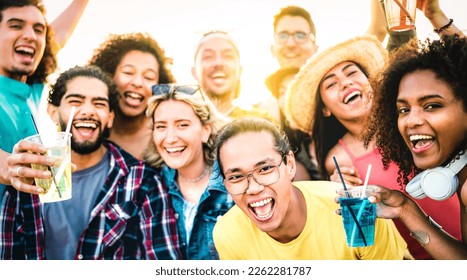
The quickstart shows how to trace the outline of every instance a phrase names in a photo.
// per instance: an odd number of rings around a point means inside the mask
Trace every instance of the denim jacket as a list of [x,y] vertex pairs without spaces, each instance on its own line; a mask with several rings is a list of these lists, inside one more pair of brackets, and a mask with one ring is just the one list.
[[202,259],[220,259],[215,248],[212,234],[214,226],[218,218],[226,213],[234,204],[232,199],[223,185],[223,178],[220,173],[219,164],[215,162],[210,176],[208,185],[201,197],[198,206],[196,215],[194,219],[193,226],[190,238],[189,244],[186,244],[187,240],[187,233],[185,229],[185,217],[183,212],[185,200],[179,189],[176,179],[177,171],[165,165],[162,168],[162,177],[169,190],[169,194],[171,198],[173,206],[175,210],[180,241],[183,258],[199,260]]

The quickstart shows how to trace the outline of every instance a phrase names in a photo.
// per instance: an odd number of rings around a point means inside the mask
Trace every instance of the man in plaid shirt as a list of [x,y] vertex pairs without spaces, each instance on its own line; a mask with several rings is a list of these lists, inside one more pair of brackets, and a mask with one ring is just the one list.
[[[54,121],[64,130],[69,117],[73,118],[72,127],[72,161],[78,169],[72,174],[73,191],[71,199],[52,203],[41,203],[37,195],[15,191],[10,185],[0,220],[6,226],[0,236],[0,258],[5,259],[180,259],[180,253],[175,218],[166,187],[160,180],[157,172],[143,162],[136,159],[113,143],[104,139],[108,134],[113,122],[115,105],[117,106],[118,94],[112,81],[98,68],[93,66],[83,67],[77,66],[62,73],[50,91],[48,111]],[[44,155],[27,154],[28,146],[37,144],[27,141],[21,141],[15,148],[9,159],[9,169],[20,168],[17,172],[19,179],[28,184],[33,183],[30,175],[35,172],[26,161],[33,162]],[[76,107],[76,114],[70,116],[71,107]]]

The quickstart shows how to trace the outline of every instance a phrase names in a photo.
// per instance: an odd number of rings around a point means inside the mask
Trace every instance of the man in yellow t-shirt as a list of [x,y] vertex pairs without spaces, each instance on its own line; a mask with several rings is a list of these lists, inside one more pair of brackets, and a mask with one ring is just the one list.
[[333,213],[338,206],[334,201],[336,195],[335,190],[341,186],[337,183],[322,181],[292,182],[296,169],[295,160],[286,136],[272,122],[259,118],[241,118],[230,123],[218,134],[217,145],[217,153],[226,188],[232,196],[236,205],[218,220],[213,232],[215,245],[221,259],[248,259],[252,260],[271,259],[285,259],[289,260],[304,259],[332,260],[343,259],[402,259],[407,251],[407,245],[393,224],[392,220],[377,219],[375,230],[375,241],[373,246],[355,248],[347,246],[341,217]]

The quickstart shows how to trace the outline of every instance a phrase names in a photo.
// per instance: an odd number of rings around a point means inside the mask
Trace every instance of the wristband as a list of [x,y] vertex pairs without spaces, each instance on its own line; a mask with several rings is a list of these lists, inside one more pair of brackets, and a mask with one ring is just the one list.
[[439,34],[451,26],[453,22],[453,18],[452,20],[451,18],[447,24],[443,26],[438,29],[434,29],[433,31],[438,34]]

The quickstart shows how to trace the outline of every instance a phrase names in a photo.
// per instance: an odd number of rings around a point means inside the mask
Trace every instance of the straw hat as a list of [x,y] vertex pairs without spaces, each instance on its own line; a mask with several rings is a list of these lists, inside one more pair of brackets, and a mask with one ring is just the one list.
[[370,77],[374,76],[383,66],[387,58],[387,52],[379,41],[373,36],[365,35],[355,37],[329,48],[310,59],[301,68],[287,89],[285,100],[285,115],[291,126],[299,129],[310,134],[313,126],[316,96],[321,81],[324,75],[333,67],[339,63],[346,61],[351,61],[356,63],[363,67]]

